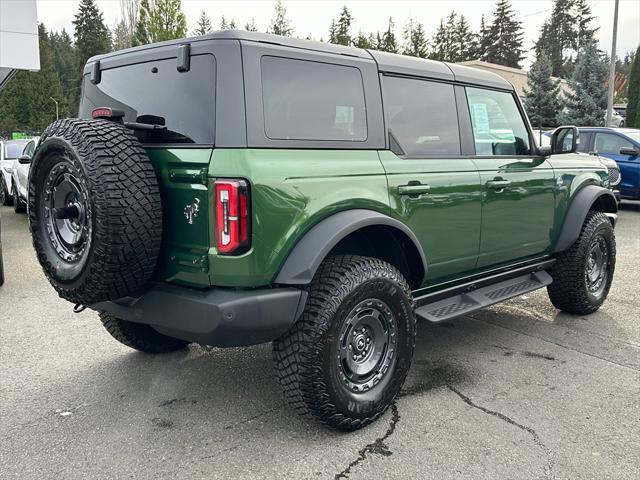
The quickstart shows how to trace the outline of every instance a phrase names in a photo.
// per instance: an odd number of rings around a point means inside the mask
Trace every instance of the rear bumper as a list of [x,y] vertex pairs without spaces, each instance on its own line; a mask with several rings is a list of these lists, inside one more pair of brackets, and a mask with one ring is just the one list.
[[121,319],[149,325],[162,334],[206,345],[226,347],[252,345],[272,341],[287,331],[300,315],[306,302],[307,292],[296,288],[278,288],[251,290],[241,290],[216,288],[202,291],[165,284],[155,284],[139,297],[127,297],[114,301],[102,302],[88,306],[96,311],[105,311]]

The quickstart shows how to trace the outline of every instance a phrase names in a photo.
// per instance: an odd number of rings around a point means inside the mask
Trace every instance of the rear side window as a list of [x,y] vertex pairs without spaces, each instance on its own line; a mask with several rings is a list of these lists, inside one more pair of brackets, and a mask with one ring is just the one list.
[[261,62],[263,105],[266,137],[273,140],[365,141],[367,137],[366,112],[362,77],[359,69],[354,67],[278,57],[263,56]]
[[514,98],[511,93],[473,88],[467,88],[466,91],[471,118],[476,151],[477,156],[530,155],[530,145],[528,133],[523,118],[518,109]]
[[125,111],[124,120],[130,122],[153,123],[163,122],[167,130],[159,130],[151,136],[145,138],[145,142],[156,143],[181,143],[214,144],[215,92],[215,61],[213,55],[199,55],[191,57],[190,71],[178,73],[175,58],[147,62],[102,70],[100,83],[95,85],[90,82],[89,76],[85,75],[83,85],[83,95],[79,113],[82,118],[90,118],[93,108],[104,107]]
[[409,156],[424,157],[436,157],[459,156],[461,152],[454,88],[452,85],[423,80],[387,76],[383,76],[383,102],[388,126],[404,152]]

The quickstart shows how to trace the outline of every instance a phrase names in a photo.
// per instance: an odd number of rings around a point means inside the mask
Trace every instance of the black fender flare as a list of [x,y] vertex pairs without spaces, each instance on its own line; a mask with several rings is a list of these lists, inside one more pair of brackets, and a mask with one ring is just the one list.
[[400,221],[378,212],[364,209],[353,209],[336,213],[322,220],[308,231],[298,242],[288,256],[276,278],[275,283],[286,285],[304,285],[310,283],[322,261],[339,242],[350,234],[362,228],[372,226],[385,226],[395,228],[407,236],[415,246],[421,258],[424,271],[423,280],[427,272],[427,263],[425,254],[415,234],[404,224]]
[[587,214],[596,202],[601,202],[601,208],[598,209],[611,215],[612,222],[615,226],[616,215],[618,209],[616,200],[612,191],[606,188],[594,185],[587,185],[578,191],[567,210],[561,230],[554,248],[554,253],[563,251],[567,249],[578,239]]

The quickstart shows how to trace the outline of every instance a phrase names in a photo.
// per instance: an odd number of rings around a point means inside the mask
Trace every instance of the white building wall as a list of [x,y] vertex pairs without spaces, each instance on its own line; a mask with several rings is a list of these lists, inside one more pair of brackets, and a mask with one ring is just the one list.
[[28,70],[39,70],[40,66],[38,35],[38,28],[36,0],[0,0],[0,86],[13,69]]

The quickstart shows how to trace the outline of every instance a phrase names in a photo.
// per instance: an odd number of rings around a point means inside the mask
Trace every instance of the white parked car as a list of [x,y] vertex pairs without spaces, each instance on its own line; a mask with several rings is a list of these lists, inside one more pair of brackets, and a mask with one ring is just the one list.
[[12,183],[12,177],[15,163],[17,163],[17,158],[23,153],[25,146],[31,141],[27,139],[23,140],[10,140],[0,141],[0,202],[4,205],[11,205],[12,203],[11,189]]
[[26,142],[21,153],[15,161],[13,168],[11,180],[11,192],[15,213],[25,213],[28,194],[28,183],[29,171],[32,157],[38,142],[39,138],[34,138]]

